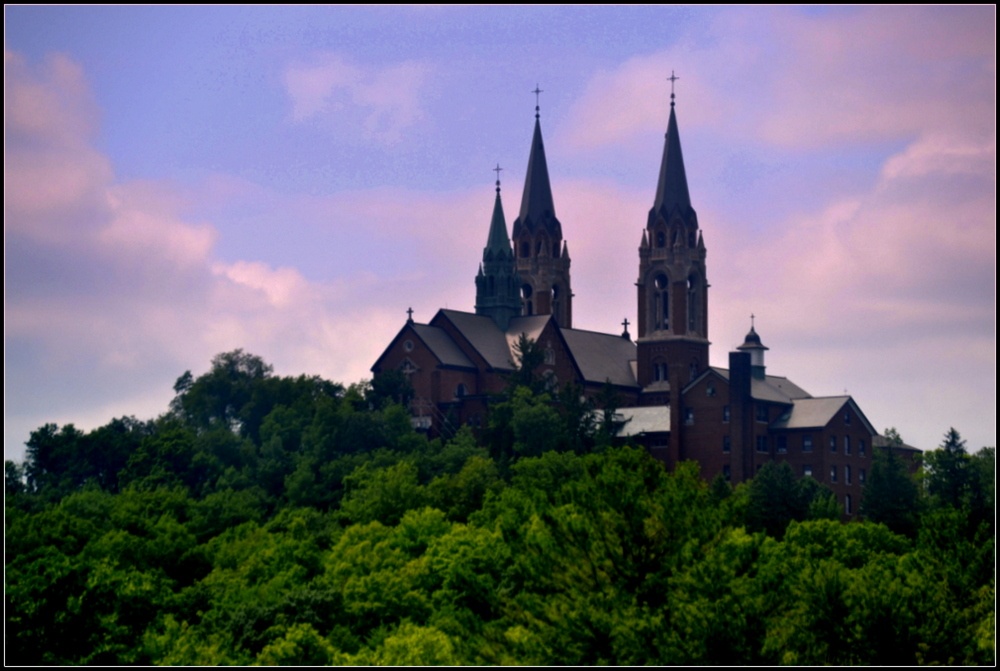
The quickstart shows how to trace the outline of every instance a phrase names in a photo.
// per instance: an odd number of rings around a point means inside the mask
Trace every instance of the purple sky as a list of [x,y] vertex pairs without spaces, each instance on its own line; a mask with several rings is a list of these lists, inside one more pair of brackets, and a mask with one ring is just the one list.
[[504,206],[511,219],[518,208],[531,135],[537,82],[555,204],[573,260],[574,326],[618,333],[623,316],[634,322],[637,249],[654,192],[668,109],[670,71],[677,71],[677,113],[691,194],[708,250],[712,363],[720,366],[748,330],[751,311],[768,352],[768,372],[789,377],[815,395],[852,394],[878,430],[895,425],[908,443],[932,449],[952,425],[976,448],[996,443],[995,7],[785,9],[638,7],[447,8],[5,7],[5,457],[20,459],[29,432],[48,421],[91,429],[124,414],[150,418],[164,412],[182,372],[205,373],[214,354],[241,347],[266,359],[280,375],[316,374],[345,383],[358,382],[405,320],[409,305],[424,323],[441,307],[472,310],[475,274],[493,209],[493,165],[502,164]]

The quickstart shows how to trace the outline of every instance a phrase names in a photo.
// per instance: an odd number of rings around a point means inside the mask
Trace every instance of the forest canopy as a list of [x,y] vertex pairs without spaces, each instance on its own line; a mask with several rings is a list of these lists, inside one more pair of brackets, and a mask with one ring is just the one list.
[[516,371],[479,434],[464,426],[432,440],[413,429],[405,405],[411,393],[404,377],[391,375],[347,387],[315,376],[279,377],[261,358],[238,350],[215,356],[207,373],[180,375],[170,407],[157,419],[118,418],[90,432],[48,423],[30,434],[24,463],[5,462],[5,596],[7,664],[47,664],[993,664],[995,660],[995,451],[989,447],[970,455],[959,433],[952,428],[915,478],[890,450],[877,450],[861,508],[863,519],[845,523],[826,489],[810,478],[796,479],[786,464],[769,464],[750,482],[733,487],[720,478],[707,484],[691,462],[669,472],[642,449],[616,443],[609,422],[574,390],[549,391],[525,368]]

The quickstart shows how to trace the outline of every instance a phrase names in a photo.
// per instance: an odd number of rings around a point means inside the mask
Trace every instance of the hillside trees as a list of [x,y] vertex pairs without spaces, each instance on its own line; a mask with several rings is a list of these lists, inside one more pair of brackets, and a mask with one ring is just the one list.
[[[50,424],[38,431],[26,466],[7,464],[5,601],[7,660],[18,664],[768,664],[992,663],[993,540],[989,525],[970,523],[977,496],[992,506],[992,451],[967,457],[963,507],[934,504],[909,538],[882,524],[831,520],[820,484],[788,476],[783,467],[765,466],[756,479],[733,490],[720,481],[710,489],[691,462],[668,472],[642,449],[601,445],[579,394],[516,383],[498,404],[484,437],[465,426],[447,440],[429,440],[412,429],[396,384],[344,387],[315,377],[277,377],[264,362],[238,351],[215,359],[208,374],[181,376],[171,411],[153,422],[115,421],[90,433]],[[108,457],[96,467],[82,457],[108,444]],[[502,450],[492,451],[492,436],[505,436]]]

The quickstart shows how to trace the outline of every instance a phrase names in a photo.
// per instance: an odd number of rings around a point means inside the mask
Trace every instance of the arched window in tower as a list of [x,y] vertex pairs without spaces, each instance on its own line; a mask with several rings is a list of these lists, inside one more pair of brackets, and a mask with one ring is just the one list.
[[531,285],[527,284],[523,284],[521,290],[522,304],[523,308],[522,312],[524,316],[531,316],[533,313],[533,302],[532,297],[533,291]]
[[666,243],[666,235],[664,231],[658,230],[656,233],[656,248],[663,248]]
[[697,276],[693,275],[688,278],[687,295],[688,333],[692,333],[700,331],[697,327],[698,321],[697,316],[698,298],[697,293],[698,281]]
[[558,242],[554,242],[552,246],[552,255],[555,259],[560,257],[559,244]]
[[528,258],[530,255],[530,242],[526,240],[521,242],[521,249],[520,256],[523,258]]
[[558,318],[560,314],[561,291],[559,284],[552,285],[551,294],[551,314]]
[[654,297],[654,330],[669,330],[669,278],[664,274],[660,274],[655,277],[654,283],[656,291]]

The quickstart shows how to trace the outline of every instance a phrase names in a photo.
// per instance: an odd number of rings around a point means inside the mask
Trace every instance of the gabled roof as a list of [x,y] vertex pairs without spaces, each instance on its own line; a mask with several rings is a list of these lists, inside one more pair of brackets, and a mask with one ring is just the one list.
[[621,336],[574,329],[559,329],[585,381],[599,384],[609,381],[614,385],[633,387],[638,386],[632,367],[632,362],[636,360],[636,345],[629,340]]
[[448,366],[475,368],[474,364],[462,351],[445,330],[436,327],[420,324],[412,324],[412,329],[442,364]]
[[[751,378],[751,397],[755,400],[789,404],[795,399],[812,398],[808,392],[786,378],[780,376],[766,375],[763,379]],[[711,371],[719,375],[728,382],[729,378],[729,370],[717,367],[711,367]]]
[[373,365],[371,370],[375,371],[381,368],[382,361],[386,355],[405,334],[410,333],[422,342],[435,357],[441,365],[452,367],[470,368],[475,370],[475,365],[461,350],[447,332],[442,329],[432,326],[407,322],[400,330]]
[[806,398],[792,400],[792,407],[771,424],[771,429],[792,429],[823,428],[842,411],[845,405],[849,405],[859,419],[873,436],[878,434],[855,402],[850,396],[836,396],[832,397]]
[[[562,339],[573,360],[576,369],[586,383],[601,384],[609,380],[614,386],[637,387],[633,366],[636,356],[636,347],[631,341],[616,335],[581,330],[560,328],[556,325],[556,332]],[[468,343],[486,362],[491,368],[499,370],[511,370],[516,357],[516,345],[522,333],[538,343],[542,333],[550,323],[555,324],[552,315],[523,316],[512,318],[506,332],[501,331],[491,318],[452,310],[441,310],[431,323],[436,323],[439,318],[448,320]],[[446,336],[442,329],[435,329]],[[455,344],[454,350],[462,351]]]
[[453,310],[441,309],[433,319],[432,324],[437,322],[439,318],[447,319],[470,345],[486,362],[489,367],[502,370],[512,370],[512,354],[505,335],[499,328],[491,317]]

